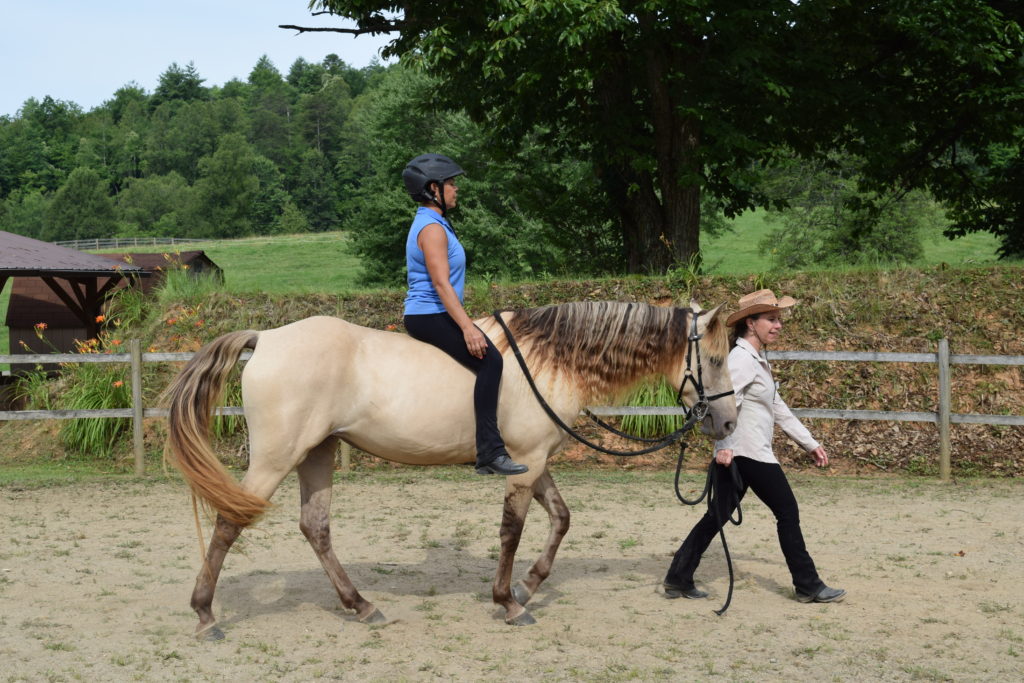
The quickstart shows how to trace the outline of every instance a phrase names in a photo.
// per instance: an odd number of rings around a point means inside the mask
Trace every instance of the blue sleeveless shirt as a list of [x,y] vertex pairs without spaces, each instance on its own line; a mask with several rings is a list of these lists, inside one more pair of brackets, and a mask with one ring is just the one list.
[[461,303],[464,295],[466,256],[465,251],[447,220],[436,211],[426,207],[419,207],[409,230],[406,245],[406,256],[408,291],[404,304],[404,315],[420,315],[447,312],[435,289],[426,266],[425,257],[418,244],[419,233],[428,225],[435,223],[439,224],[445,229],[448,246],[448,261],[450,272],[449,279]]

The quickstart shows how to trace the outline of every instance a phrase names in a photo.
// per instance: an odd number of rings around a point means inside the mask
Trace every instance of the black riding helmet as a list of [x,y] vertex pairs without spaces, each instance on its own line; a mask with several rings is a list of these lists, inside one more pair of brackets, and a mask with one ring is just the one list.
[[411,160],[406,166],[402,173],[402,177],[407,190],[414,201],[421,202],[434,202],[440,206],[445,216],[447,208],[444,200],[443,191],[440,197],[435,196],[429,189],[431,182],[440,185],[451,178],[466,173],[461,167],[448,157],[440,154],[422,154]]

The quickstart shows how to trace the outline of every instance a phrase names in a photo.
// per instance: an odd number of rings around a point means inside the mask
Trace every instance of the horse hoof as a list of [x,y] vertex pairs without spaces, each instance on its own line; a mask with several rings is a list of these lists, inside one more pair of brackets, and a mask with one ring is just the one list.
[[195,633],[195,637],[200,640],[207,642],[216,642],[224,639],[225,636],[222,630],[216,625],[212,625]]
[[379,609],[375,608],[374,611],[365,617],[360,618],[358,622],[371,625],[379,624],[383,624],[387,622],[387,620]]
[[524,610],[522,613],[515,617],[511,618],[506,618],[506,623],[515,626],[527,626],[536,624],[536,621],[528,611]]
[[525,606],[532,596],[531,595],[525,585],[521,581],[511,588],[511,593],[513,598],[521,605]]

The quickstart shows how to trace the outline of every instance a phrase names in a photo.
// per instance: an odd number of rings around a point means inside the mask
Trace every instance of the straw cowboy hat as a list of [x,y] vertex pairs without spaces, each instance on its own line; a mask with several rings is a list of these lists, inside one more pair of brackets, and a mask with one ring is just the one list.
[[746,317],[764,312],[784,310],[793,306],[799,302],[788,295],[777,299],[772,289],[762,289],[740,297],[738,303],[740,308],[727,318],[727,325],[731,326]]

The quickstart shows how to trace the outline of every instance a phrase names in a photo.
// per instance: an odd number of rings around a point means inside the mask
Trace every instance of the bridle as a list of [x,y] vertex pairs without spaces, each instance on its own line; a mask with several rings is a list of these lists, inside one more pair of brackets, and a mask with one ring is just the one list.
[[[703,382],[702,369],[702,363],[699,343],[704,335],[698,333],[697,323],[699,316],[706,311],[693,313],[691,330],[688,337],[687,354],[687,362],[676,398],[677,404],[685,408],[683,401],[683,393],[688,382],[693,384],[698,397],[693,406],[688,409],[688,414],[696,414],[698,422],[705,417],[710,407],[710,401],[734,394],[734,389],[709,396],[706,393]],[[694,353],[696,357],[696,376],[692,370]]]

